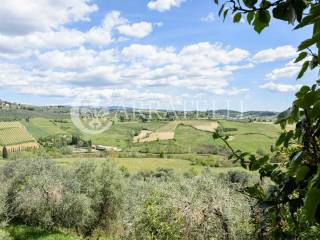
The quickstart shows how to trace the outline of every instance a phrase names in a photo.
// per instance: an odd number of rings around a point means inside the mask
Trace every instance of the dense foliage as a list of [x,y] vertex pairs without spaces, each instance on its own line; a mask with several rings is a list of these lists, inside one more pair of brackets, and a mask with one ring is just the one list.
[[[252,232],[253,226],[250,222],[251,205],[249,199],[237,191],[241,183],[235,184],[231,183],[226,175],[218,177],[207,173],[202,176],[187,178],[174,177],[150,178],[146,181],[136,180],[130,183],[128,187],[127,195],[124,209],[126,213],[123,218],[123,222],[125,239],[152,239],[156,240],[169,239],[253,239]],[[228,187],[229,182],[232,186]]]
[[16,224],[26,224],[32,226],[38,226],[48,229],[63,227],[73,229],[78,233],[85,236],[90,235],[95,231],[101,229],[107,229],[110,227],[112,220],[116,219],[118,206],[121,204],[121,185],[118,175],[108,163],[104,163],[98,166],[90,163],[84,163],[72,169],[66,169],[56,166],[53,161],[33,158],[34,159],[20,159],[12,162],[1,169],[1,177],[0,212],[1,220]]
[[[231,156],[235,161],[239,161],[243,167],[254,171],[259,169],[260,177],[270,179],[271,183],[267,189],[263,189],[261,185],[257,185],[247,188],[246,192],[259,201],[262,213],[257,219],[257,233],[260,239],[319,239],[320,207],[320,170],[319,166],[320,160],[319,142],[320,132],[320,82],[310,86],[303,86],[296,94],[296,98],[292,105],[289,109],[278,116],[278,122],[283,130],[273,150],[273,156],[257,156],[248,152],[234,151]],[[313,69],[319,66],[320,58],[320,2],[311,0],[279,0],[272,2],[266,1],[249,0],[237,1],[232,0],[224,2],[219,13],[225,16],[232,11],[234,22],[239,22],[244,15],[246,15],[248,23],[253,26],[255,31],[259,33],[268,26],[271,20],[271,15],[275,18],[293,24],[298,23],[294,29],[313,27],[313,35],[308,39],[302,42],[298,47],[299,55],[295,61],[297,63],[306,59],[297,78],[301,79],[308,68]],[[275,156],[280,156],[285,160],[278,164],[270,160]],[[227,141],[227,137],[218,133],[213,136],[222,139],[230,147]],[[286,129],[286,124],[295,124],[295,130]]]
[[232,172],[220,175],[213,175],[208,171],[204,172],[202,176],[191,176],[185,177],[175,174],[171,169],[160,169],[149,175],[141,173],[127,175],[126,171],[117,171],[107,160],[96,163],[85,162],[69,168],[60,166],[49,160],[37,158],[15,160],[0,168],[0,230],[0,240],[21,235],[24,240],[23,232],[28,231],[28,227],[33,229],[32,234],[43,236],[46,232],[59,235],[59,229],[67,229],[68,233],[72,233],[80,238],[95,239],[130,239],[143,239],[147,240],[172,239],[254,239],[251,218],[251,208],[254,202],[239,192],[240,188],[253,183],[256,179],[242,172]]

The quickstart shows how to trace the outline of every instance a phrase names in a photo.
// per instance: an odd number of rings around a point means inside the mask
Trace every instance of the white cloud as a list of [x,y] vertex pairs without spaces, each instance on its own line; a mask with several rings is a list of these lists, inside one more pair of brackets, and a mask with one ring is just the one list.
[[[36,59],[25,66],[21,65],[4,66],[0,67],[0,83],[4,87],[12,87],[23,93],[51,94],[56,96],[59,92],[68,94],[72,91],[66,89],[77,89],[84,88],[88,91],[94,92],[100,89],[128,89],[135,90],[142,94],[152,89],[160,90],[168,87],[172,90],[184,91],[188,90],[213,94],[219,94],[232,95],[247,91],[247,89],[233,87],[230,83],[233,79],[234,72],[239,69],[252,67],[252,63],[238,64],[248,60],[249,52],[242,49],[226,47],[220,44],[205,42],[185,46],[180,51],[171,47],[161,48],[151,45],[133,44],[122,49],[95,50],[82,47],[66,51],[56,50],[36,54]],[[61,89],[51,91],[52,88]]]
[[215,16],[214,12],[210,12],[206,17],[201,18],[201,21],[206,22],[213,22],[215,20]]
[[276,48],[272,48],[260,51],[254,55],[252,60],[255,62],[261,63],[277,61],[278,60],[283,60],[292,58],[297,56],[297,50],[293,47],[289,45],[284,45],[286,46],[281,46]]
[[180,7],[181,4],[187,0],[153,0],[149,2],[147,6],[148,6],[149,9],[156,10],[162,12],[170,10],[173,7]]
[[[53,49],[67,49],[81,46],[85,44],[89,44],[97,46],[105,46],[113,42],[118,41],[118,39],[113,36],[114,29],[118,27],[122,29],[126,36],[135,35],[135,37],[143,37],[152,31],[152,24],[145,22],[128,25],[128,20],[122,17],[119,11],[110,11],[104,18],[101,25],[93,27],[87,31],[81,31],[74,29],[69,29],[62,27],[54,31],[52,30],[45,32],[36,32],[21,36],[14,36],[0,35],[0,57],[2,53],[6,55],[10,54],[18,56],[32,50]],[[147,26],[151,25],[151,29]]]
[[271,71],[273,72],[266,74],[266,79],[269,80],[276,80],[286,78],[291,78],[296,75],[297,75],[300,70],[301,66],[301,63],[295,63],[292,61],[288,63],[283,67],[281,68],[277,68]]
[[21,3],[23,2],[20,0],[12,0],[8,1],[2,1],[0,5],[0,33],[7,35],[24,35],[41,31],[49,31],[60,27],[69,22],[84,21],[89,21],[89,14],[90,14],[98,9],[97,5],[91,3],[87,0],[35,0]]
[[267,89],[274,91],[281,92],[294,92],[298,90],[303,85],[297,84],[298,85],[283,84],[279,84],[271,82],[264,84],[260,86],[260,88]]
[[131,37],[142,38],[147,36],[152,32],[153,28],[152,24],[147,22],[139,22],[141,23],[136,23],[129,25],[131,24],[122,25],[118,27],[118,31],[122,34]]
[[[84,93],[122,99],[165,100],[172,99],[179,102],[179,97],[174,97],[185,91],[190,92],[196,91],[205,94],[217,94],[234,95],[248,90],[230,85],[235,71],[253,66],[249,59],[250,53],[246,50],[209,42],[203,42],[187,45],[178,50],[173,47],[158,47],[154,45],[133,44],[122,47],[109,48],[108,45],[131,38],[143,38],[152,33],[154,27],[161,27],[163,23],[131,22],[122,16],[119,11],[112,11],[107,13],[98,25],[91,24],[88,28],[76,28],[73,23],[79,21],[90,21],[90,14],[99,8],[89,0],[36,0],[28,5],[18,5],[19,0],[13,0],[0,6],[0,21],[0,51],[0,84],[3,88],[12,89],[20,93],[58,97],[73,98]],[[165,11],[173,7],[178,7],[186,0],[154,0],[149,2],[149,8],[160,11]],[[173,94],[163,94],[165,90],[171,92],[180,92]],[[4,16],[10,19],[10,23],[6,24]]]

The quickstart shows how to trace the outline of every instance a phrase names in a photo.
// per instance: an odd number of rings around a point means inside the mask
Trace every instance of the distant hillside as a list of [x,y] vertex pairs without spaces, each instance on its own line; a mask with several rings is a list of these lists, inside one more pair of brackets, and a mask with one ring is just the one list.
[[223,109],[221,110],[216,110],[215,113],[216,115],[220,115],[226,117],[228,116],[232,118],[240,118],[241,116],[245,118],[274,118],[279,114],[278,112],[266,111],[247,111],[242,113],[238,111],[236,111]]
[[[9,102],[0,100],[0,121],[7,121],[20,120],[30,118],[40,118],[61,119],[65,119],[70,117],[70,106],[36,106]],[[185,117],[183,116],[192,117],[197,116],[201,118],[206,118],[214,116],[216,117],[227,118],[225,117],[236,119],[242,118],[253,119],[266,119],[270,120],[275,119],[278,114],[277,112],[267,111],[248,111],[242,113],[238,111],[222,109],[214,111],[202,111],[197,113],[196,111],[188,111],[185,113],[182,111],[175,111],[162,109],[160,110],[152,110],[152,114],[159,113],[164,117],[176,115],[180,117]],[[120,113],[122,112],[133,113],[135,109],[128,107],[124,107],[112,106],[105,109],[112,113]],[[135,112],[136,115],[143,114],[148,114],[150,111],[147,109],[136,109]]]
[[0,121],[8,121],[19,120],[23,119],[39,117],[55,119],[60,119],[69,118],[70,107],[62,106],[36,106],[9,102],[0,100]]

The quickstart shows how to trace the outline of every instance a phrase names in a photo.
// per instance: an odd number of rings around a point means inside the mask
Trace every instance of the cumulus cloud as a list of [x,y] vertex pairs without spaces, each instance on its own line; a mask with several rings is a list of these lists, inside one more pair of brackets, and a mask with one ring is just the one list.
[[141,23],[136,23],[129,25],[131,24],[122,25],[118,27],[118,31],[122,34],[131,37],[142,38],[147,36],[152,32],[153,28],[152,24],[148,22],[139,22]]
[[170,10],[173,7],[180,7],[181,4],[187,0],[153,0],[149,2],[147,6],[148,6],[148,8],[152,10],[156,10],[162,12]]
[[137,37],[141,38],[151,33],[152,29],[152,24],[147,22],[135,23],[129,26],[129,22],[126,18],[122,17],[120,12],[116,11],[112,11],[106,14],[100,26],[94,26],[87,31],[80,31],[76,29],[69,29],[64,27],[54,30],[43,32],[36,32],[21,36],[16,36],[0,35],[0,55],[13,53],[12,56],[17,55],[17,57],[27,51],[47,49],[67,49],[76,47],[80,47],[85,44],[90,44],[96,46],[105,46],[118,40],[113,33],[114,29],[118,27],[119,33],[128,36]]
[[285,67],[273,69],[271,73],[266,74],[266,79],[269,80],[276,80],[286,78],[290,78],[297,75],[301,68],[301,63],[295,63],[292,61],[291,61],[284,66]]
[[271,82],[264,84],[260,86],[260,88],[265,89],[267,89],[278,92],[294,92],[298,90],[303,85],[297,84],[298,85],[283,84],[279,84]]
[[[249,51],[216,43],[202,42],[186,45],[178,49],[171,46],[163,47],[147,44],[123,44],[110,48],[111,43],[115,43],[132,38],[136,41],[151,34],[155,27],[160,27],[163,23],[137,22],[131,22],[118,11],[107,12],[100,23],[81,29],[76,27],[75,22],[82,21],[90,21],[90,15],[99,8],[89,0],[36,0],[29,4],[21,6],[21,1],[13,0],[0,5],[0,61],[0,85],[6,89],[12,89],[17,92],[25,94],[32,94],[73,99],[83,94],[92,94],[106,99],[162,101],[170,99],[177,102],[181,100],[179,94],[183,95],[187,92],[194,92],[198,94],[217,94],[234,95],[249,90],[245,88],[238,88],[232,85],[235,71],[252,67]],[[148,5],[151,10],[166,11],[174,7],[178,7],[186,0],[151,0]],[[209,15],[206,20],[211,21],[214,15]]]
[[82,93],[87,92],[95,93],[103,89],[129,89],[142,95],[147,92],[154,92],[149,90],[162,90],[166,88],[201,92],[212,94],[236,95],[249,89],[237,88],[230,85],[235,70],[252,67],[252,64],[240,64],[244,61],[248,61],[249,52],[242,49],[226,47],[220,44],[205,42],[185,46],[180,51],[171,47],[161,48],[151,45],[132,44],[122,49],[115,49],[95,50],[82,47],[65,51],[55,50],[37,54],[36,59],[27,65],[0,65],[0,83],[4,87],[13,88],[20,92],[30,94],[42,94],[48,96],[73,96],[77,89],[82,89]]
[[22,3],[21,0],[11,0],[9,1],[2,1],[0,5],[0,33],[7,35],[25,35],[34,32],[45,31],[49,31],[70,22],[83,21],[88,21],[91,13],[98,10],[97,5],[93,4],[86,0],[58,0],[54,1],[48,0],[35,0]]
[[213,22],[215,20],[215,16],[214,12],[210,12],[206,17],[201,18],[201,21],[204,22]]
[[289,45],[284,45],[286,46],[281,46],[276,48],[272,48],[264,50],[261,51],[255,54],[252,59],[255,62],[260,63],[273,62],[273,61],[289,59],[297,56],[297,50],[293,47]]

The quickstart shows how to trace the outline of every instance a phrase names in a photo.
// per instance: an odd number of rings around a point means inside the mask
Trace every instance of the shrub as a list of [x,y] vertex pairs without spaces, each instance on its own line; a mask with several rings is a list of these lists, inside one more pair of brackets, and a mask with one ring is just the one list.
[[7,202],[6,204],[6,199],[7,189],[8,191],[7,185],[3,182],[1,178],[0,179],[0,227],[1,227],[5,226],[8,220],[7,213],[8,215]]
[[0,239],[3,240],[13,240],[13,239],[10,234],[11,233],[6,232],[8,231],[2,230],[0,228]]
[[225,184],[209,176],[204,176],[200,177],[175,179],[169,182],[155,179],[151,179],[147,182],[139,181],[131,181],[127,194],[125,204],[125,212],[123,217],[124,235],[124,239],[152,239],[156,240],[160,239],[181,239],[185,240],[198,239],[250,239],[252,230],[253,229],[250,223],[250,204],[244,196],[237,192],[225,186]]
[[8,186],[8,191],[6,195],[6,201],[8,204],[8,213],[11,223],[22,223],[33,226],[39,226],[45,229],[51,229],[59,227],[73,228],[84,235],[90,235],[98,228],[107,229],[116,218],[118,209],[121,203],[121,197],[119,193],[121,186],[118,176],[111,165],[105,162],[98,166],[92,163],[79,164],[76,169],[65,169],[57,166],[53,161],[35,158],[33,159],[22,159],[14,161],[5,167],[2,171],[2,175],[5,182]]
[[249,181],[250,176],[247,172],[241,171],[228,171],[225,177],[225,180],[229,183],[234,184],[238,184],[242,186],[247,185]]
[[125,177],[129,177],[130,175],[128,168],[124,166],[121,166],[119,170],[120,170],[120,171],[123,175]]
[[150,176],[157,178],[168,179],[172,177],[173,177],[174,173],[174,170],[173,169],[163,168],[157,168],[153,174]]

